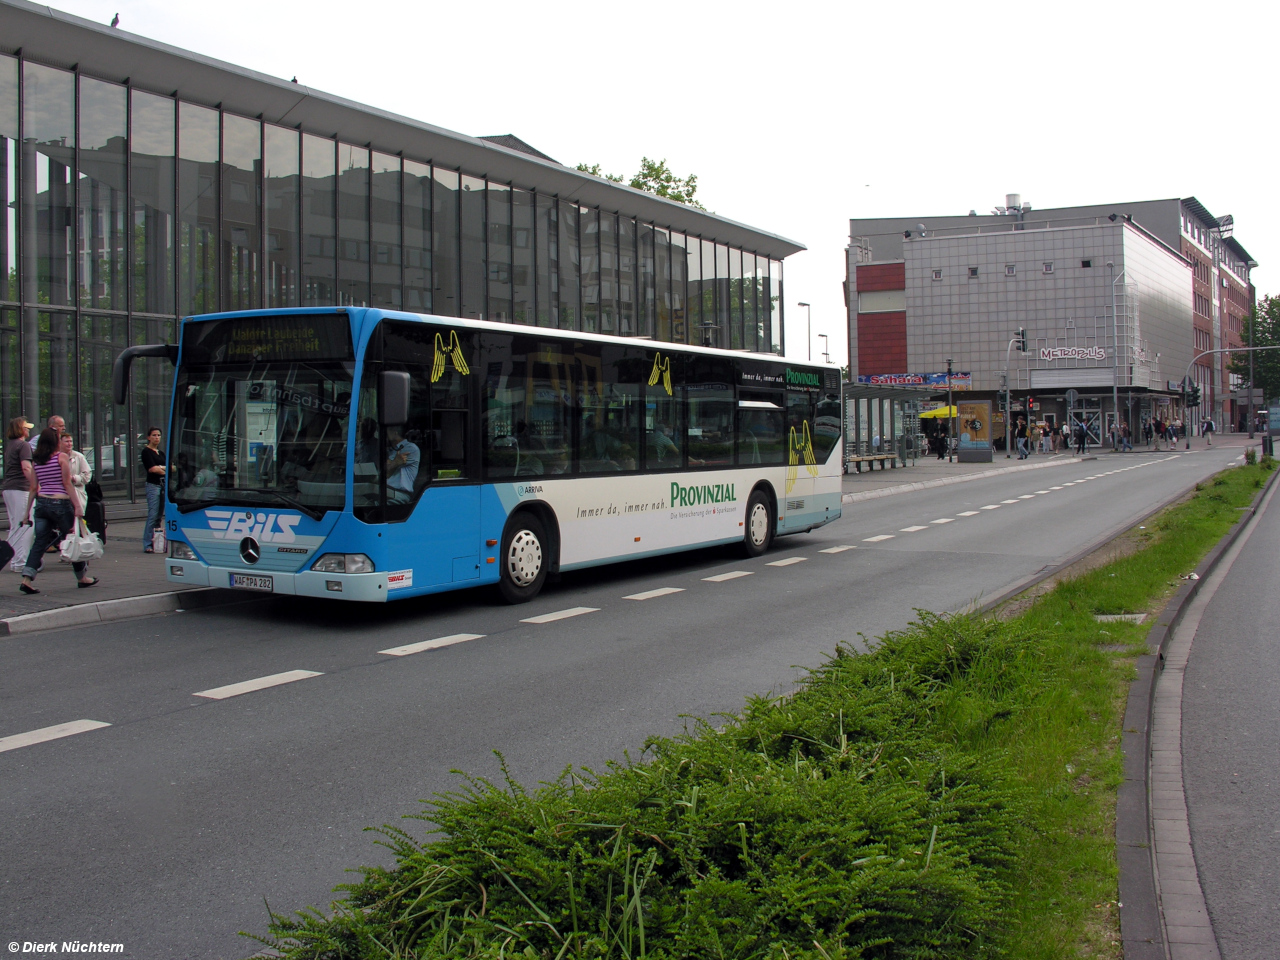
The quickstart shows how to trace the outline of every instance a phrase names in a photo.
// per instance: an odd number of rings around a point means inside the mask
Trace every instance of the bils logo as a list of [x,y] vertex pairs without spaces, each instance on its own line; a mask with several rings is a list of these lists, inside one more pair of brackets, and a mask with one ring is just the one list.
[[263,543],[290,543],[296,540],[294,528],[301,520],[301,516],[295,516],[239,511],[207,509],[205,515],[210,529],[216,539],[240,539],[244,537],[252,537]]

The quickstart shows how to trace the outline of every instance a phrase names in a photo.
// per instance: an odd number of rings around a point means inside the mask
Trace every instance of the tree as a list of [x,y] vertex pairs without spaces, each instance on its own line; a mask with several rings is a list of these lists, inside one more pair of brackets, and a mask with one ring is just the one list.
[[[629,187],[654,194],[702,210],[706,208],[695,199],[697,187],[697,176],[693,173],[684,178],[677,177],[667,165],[666,160],[655,161],[643,156],[640,171],[630,178]],[[579,162],[577,170],[614,182],[624,182],[623,176],[602,173],[599,163],[589,166]]]
[[[1252,346],[1280,346],[1280,296],[1266,296],[1262,300],[1242,325],[1241,340],[1247,347],[1249,343],[1252,328]],[[1269,400],[1280,397],[1280,350],[1253,352],[1254,385],[1262,391],[1263,397]],[[1248,382],[1250,365],[1248,353],[1233,355],[1228,370]]]

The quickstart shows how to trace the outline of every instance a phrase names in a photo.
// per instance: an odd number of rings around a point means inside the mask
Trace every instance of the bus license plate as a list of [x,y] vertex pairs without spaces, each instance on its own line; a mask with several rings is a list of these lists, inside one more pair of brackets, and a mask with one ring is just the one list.
[[273,578],[270,576],[231,574],[231,587],[268,592],[273,592]]

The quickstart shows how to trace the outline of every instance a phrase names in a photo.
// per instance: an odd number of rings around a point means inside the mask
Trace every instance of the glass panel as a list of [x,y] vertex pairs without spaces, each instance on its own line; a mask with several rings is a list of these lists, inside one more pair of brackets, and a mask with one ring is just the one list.
[[217,253],[218,221],[218,195],[219,119],[216,111],[186,103],[179,103],[179,161],[178,165],[179,213],[179,313],[185,315],[213,312],[218,309],[219,270]]
[[728,248],[729,270],[728,293],[728,313],[730,337],[729,344],[731,349],[739,350],[744,348],[743,335],[742,288],[742,261],[740,249]]
[[602,212],[599,219],[600,249],[599,257],[600,317],[600,332],[615,335],[618,331],[618,284],[617,215]]
[[654,232],[654,290],[655,338],[662,341],[671,341],[670,268],[670,234],[666,229],[656,228]]
[[487,334],[484,339],[485,408],[485,474],[487,478],[565,474],[569,469],[572,373],[575,360],[571,344],[539,341],[531,337]]
[[[145,478],[140,459],[141,447],[145,445],[148,432],[153,427],[164,431],[169,418],[171,390],[174,376],[174,367],[168,360],[161,358],[142,358],[133,363],[130,374],[130,382],[135,435],[132,441],[129,461],[134,472],[136,489],[141,491]],[[175,342],[174,321],[162,319],[141,319],[135,317],[131,322],[131,338],[134,345]],[[167,449],[169,445],[167,437],[162,443],[161,449]],[[123,418],[116,421],[123,426]]]
[[734,427],[735,401],[727,363],[701,359],[689,365],[702,369],[693,369],[687,377],[691,382],[686,388],[687,408],[687,453],[689,467],[731,465],[734,458]]
[[637,333],[636,324],[636,227],[635,220],[621,215],[618,219],[618,239],[619,273],[618,288],[619,334],[623,336],[633,336]]
[[260,306],[260,232],[261,196],[260,176],[261,158],[261,124],[255,120],[223,114],[223,234],[222,239],[225,295],[224,310],[252,309]]
[[717,295],[718,290],[716,276],[716,246],[712,241],[705,240],[701,242],[701,270],[702,274],[701,291],[701,343],[708,346],[721,346],[719,330]]
[[755,260],[755,279],[754,284],[756,303],[756,349],[762,352],[768,352],[769,346],[767,328],[768,308],[768,293],[767,288],[768,262],[766,258],[757,256]]
[[781,261],[770,260],[770,280],[771,284],[770,299],[771,306],[770,315],[770,352],[781,355],[785,349],[784,330],[783,270]]
[[732,346],[730,321],[731,313],[729,251],[727,245],[718,244],[714,245],[716,276],[715,289],[716,325],[717,323],[715,346],[728,348]]
[[0,56],[0,300],[15,301],[19,299],[17,275],[17,255],[18,245],[17,222],[18,192],[17,174],[18,158],[18,104],[17,95],[18,79],[16,58]]
[[686,280],[687,268],[686,239],[684,234],[672,232],[671,237],[670,268],[671,274],[671,339],[678,343],[689,343],[688,329],[686,317]]
[[433,313],[432,281],[431,222],[432,179],[430,165],[405,159],[403,180],[404,198],[404,305],[407,310],[425,313]]
[[81,101],[78,236],[80,300],[81,306],[121,310],[127,309],[126,282],[126,191],[127,89],[82,76],[80,93]]
[[461,233],[462,316],[477,319],[486,319],[486,256],[485,183],[483,179],[463,175],[461,179],[460,207]]
[[300,174],[300,139],[297,131],[267,124],[264,130],[266,227],[267,231],[266,302],[267,307],[291,307],[300,305],[299,277],[300,265],[298,229]]
[[706,345],[706,332],[702,310],[703,292],[701,257],[702,241],[691,236],[688,240],[686,266],[687,271],[686,300],[686,322],[688,327],[690,343]]
[[655,330],[655,297],[654,230],[651,224],[639,223],[638,228],[637,262],[638,266],[637,312],[638,334],[642,336],[653,337]]
[[19,343],[18,310],[0,310],[0,421],[7,425],[8,421],[17,416],[29,416],[24,412],[21,392],[21,376],[22,358]]
[[372,158],[371,235],[372,276],[371,305],[398,309],[402,308],[401,285],[401,269],[400,204],[401,174],[399,158],[375,152]]
[[512,192],[512,316],[515,323],[530,324],[535,323],[534,302],[534,198],[532,194],[516,188]]
[[787,435],[784,421],[783,396],[780,392],[776,394],[760,392],[744,392],[739,395],[756,404],[774,404],[770,407],[739,408],[738,412],[739,420],[738,445],[738,463],[742,465],[778,465],[786,463],[788,450]]
[[[32,304],[72,304],[72,202],[71,175],[74,163],[74,76],[68,73],[26,61],[24,65],[24,121],[23,168],[33,173],[21,179],[24,266],[22,300]],[[24,318],[26,342],[35,344],[35,312]]]
[[55,414],[63,417],[69,429],[76,427],[75,392],[75,338],[74,319],[71,313],[41,312],[37,316],[38,340],[38,393],[34,403],[28,403],[28,409],[35,412],[34,421],[43,426],[44,419]]
[[754,351],[758,349],[757,336],[756,307],[755,258],[754,254],[742,252],[742,281],[743,345],[746,350]]
[[600,328],[600,289],[599,210],[582,207],[579,211],[580,241],[580,268],[582,311],[582,330],[589,332],[598,332]]
[[369,300],[369,193],[370,157],[367,149],[346,144],[338,143],[338,304],[366,306]]
[[580,290],[578,230],[578,205],[561,202],[559,206],[559,280],[558,325],[560,329],[579,330]]
[[83,316],[80,321],[78,349],[80,368],[81,421],[77,435],[77,443],[106,494],[122,494],[127,491],[128,473],[132,461],[137,455],[136,444],[129,443],[126,406],[116,406],[112,400],[111,382],[114,361],[127,344],[127,320],[123,317],[105,317]]
[[433,208],[434,314],[458,317],[460,306],[459,290],[459,251],[458,216],[459,173],[435,167],[434,172],[434,203]]
[[558,270],[556,252],[558,248],[558,227],[557,204],[554,198],[539,193],[536,198],[536,274],[537,326],[554,326],[554,314],[558,284]]
[[616,347],[578,344],[577,351],[579,368],[578,399],[580,417],[577,447],[578,468],[581,473],[604,473],[636,470],[639,466],[641,393],[642,376],[647,378],[648,370],[644,368],[643,350],[634,349],[624,350]]
[[18,136],[18,60],[14,57],[0,55],[0,137],[16,140]]
[[487,207],[488,224],[487,249],[489,285],[488,296],[488,319],[500,322],[512,322],[512,291],[511,280],[512,268],[511,221],[511,186],[490,182],[488,186]]
[[337,304],[336,272],[336,145],[334,141],[303,133],[302,142],[302,306],[324,306]]
[[173,275],[173,252],[175,216],[175,148],[176,104],[174,100],[134,90],[130,117],[132,154],[130,171],[133,226],[133,263],[134,309],[141,312],[173,314],[176,309]]

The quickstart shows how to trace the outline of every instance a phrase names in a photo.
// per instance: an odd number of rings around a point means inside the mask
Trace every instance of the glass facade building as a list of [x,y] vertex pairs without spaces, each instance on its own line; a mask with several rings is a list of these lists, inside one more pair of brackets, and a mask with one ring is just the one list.
[[139,436],[167,419],[171,371],[161,360],[135,363],[130,404],[115,406],[109,393],[112,364],[125,345],[173,340],[179,316],[263,307],[361,305],[772,353],[783,352],[782,262],[799,244],[562,167],[510,137],[479,140],[386,114],[15,0],[0,1],[0,419],[63,415],[110,496],[140,493]]

